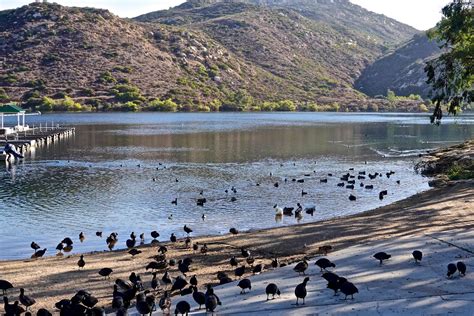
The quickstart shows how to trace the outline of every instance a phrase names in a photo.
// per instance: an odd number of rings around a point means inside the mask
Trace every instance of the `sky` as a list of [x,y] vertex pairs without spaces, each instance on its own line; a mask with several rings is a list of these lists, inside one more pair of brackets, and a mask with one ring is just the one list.
[[[350,1],[376,13],[380,13],[412,26],[420,30],[425,30],[434,26],[441,18],[441,8],[449,2],[449,0],[350,0]],[[185,0],[84,0],[55,0],[54,2],[64,5],[71,6],[85,6],[105,8],[122,17],[134,17],[146,13],[158,10],[165,9],[181,4]],[[32,2],[34,0],[0,0],[0,10],[15,8]]]

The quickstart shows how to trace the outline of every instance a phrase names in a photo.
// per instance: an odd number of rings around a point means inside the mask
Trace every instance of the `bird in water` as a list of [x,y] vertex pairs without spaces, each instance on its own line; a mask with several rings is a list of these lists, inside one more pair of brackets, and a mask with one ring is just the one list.
[[194,231],[186,225],[184,225],[183,230],[187,233],[188,237],[190,233]]
[[297,298],[296,306],[297,305],[299,305],[299,299],[302,299],[303,301],[303,306],[305,303],[305,298],[307,295],[307,291],[306,287],[308,282],[310,281],[309,277],[305,277],[305,278],[302,283],[298,284],[295,289],[295,295]]
[[30,246],[34,251],[36,254],[36,251],[40,249],[41,248],[38,244],[33,241]]
[[373,257],[378,260],[380,261],[380,265],[382,265],[384,260],[387,260],[391,258],[391,255],[384,252],[379,252],[375,254],[374,253]]
[[278,216],[283,216],[284,212],[283,214],[283,209],[276,204],[275,204],[273,208],[275,209],[275,215]]
[[96,236],[102,238],[102,231],[98,231],[94,234],[96,234]]
[[275,295],[276,295],[280,296],[281,294],[279,289],[277,285],[273,283],[271,283],[267,285],[266,289],[267,301],[269,300],[269,296],[272,295],[272,299],[275,299]]
[[230,228],[229,231],[231,234],[236,235],[240,232],[235,228]]
[[25,292],[24,288],[20,288],[20,292],[19,299],[20,303],[26,307],[26,310],[28,310],[28,308],[36,303],[36,301],[32,298],[24,294]]
[[415,263],[419,264],[422,260],[423,255],[421,251],[417,250],[416,250],[412,252],[412,255],[415,261]]
[[237,286],[241,288],[241,290],[240,294],[246,294],[245,289],[251,290],[252,286],[251,285],[251,281],[248,279],[243,279],[241,280],[240,280]]
[[78,260],[77,264],[80,270],[81,268],[83,269],[86,263],[84,259],[84,256],[82,255],[80,255],[80,259]]
[[355,196],[352,194],[350,194],[349,199],[351,201],[356,201],[357,200],[356,196]]
[[79,239],[81,243],[85,240],[85,236],[83,232],[82,231],[79,235]]
[[152,231],[151,233],[151,237],[154,239],[156,239],[161,235],[156,231]]

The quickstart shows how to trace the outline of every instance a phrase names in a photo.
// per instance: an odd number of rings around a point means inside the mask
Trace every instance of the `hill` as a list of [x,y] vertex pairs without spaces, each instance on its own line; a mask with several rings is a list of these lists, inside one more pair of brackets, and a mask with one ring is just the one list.
[[376,61],[365,69],[355,83],[355,88],[370,96],[382,95],[386,95],[388,89],[392,90],[398,95],[418,94],[425,98],[429,96],[430,88],[426,83],[427,78],[424,69],[426,61],[440,53],[437,43],[429,40],[425,34],[417,34],[409,41],[397,49],[387,54]]
[[106,10],[64,7],[56,4],[36,3],[16,9],[0,12],[0,92],[5,91],[8,99],[24,101],[27,107],[62,110],[86,109],[111,110],[249,110],[270,109],[282,110],[367,109],[371,102],[377,102],[382,109],[387,102],[369,100],[352,86],[364,68],[401,40],[410,38],[417,30],[385,17],[367,11],[344,0],[320,0],[316,2],[302,0],[232,1],[192,0],[173,9],[151,13],[132,20],[119,18]]

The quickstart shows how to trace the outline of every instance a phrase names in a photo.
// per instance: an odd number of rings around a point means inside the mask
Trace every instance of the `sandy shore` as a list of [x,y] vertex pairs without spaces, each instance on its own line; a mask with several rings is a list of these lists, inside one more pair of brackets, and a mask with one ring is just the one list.
[[[357,215],[308,224],[242,233],[235,236],[229,235],[223,236],[195,238],[192,242],[207,243],[210,251],[207,255],[195,254],[181,242],[168,246],[168,258],[179,259],[190,256],[194,261],[190,275],[196,274],[201,285],[211,282],[217,283],[216,275],[217,271],[228,271],[233,277],[233,271],[227,261],[233,255],[240,256],[240,247],[245,247],[251,250],[258,263],[270,264],[272,256],[277,256],[283,262],[292,262],[305,256],[317,256],[319,246],[330,244],[337,250],[371,241],[417,234],[440,232],[459,228],[474,229],[474,181],[464,181],[433,189],[387,206]],[[84,270],[79,270],[76,264],[79,259],[78,255],[59,257],[51,257],[37,260],[11,261],[0,262],[0,278],[11,281],[16,288],[8,292],[11,299],[17,299],[20,286],[24,287],[28,295],[37,299],[33,311],[43,307],[53,311],[55,302],[73,296],[79,289],[87,289],[100,300],[98,306],[110,307],[114,279],[119,278],[127,279],[132,270],[140,274],[146,286],[150,287],[151,273],[145,271],[145,267],[158,252],[155,247],[141,247],[143,253],[134,259],[125,251],[102,252],[85,255],[86,265]],[[114,269],[111,280],[105,280],[96,273],[105,266]],[[172,277],[179,273],[175,267],[170,269]]]

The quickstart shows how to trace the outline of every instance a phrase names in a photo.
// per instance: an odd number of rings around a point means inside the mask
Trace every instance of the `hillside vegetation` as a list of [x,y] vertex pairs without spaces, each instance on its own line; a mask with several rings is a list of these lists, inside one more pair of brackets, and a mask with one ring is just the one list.
[[378,110],[420,110],[419,102],[408,100],[401,102],[370,99],[352,87],[366,67],[400,42],[411,38],[417,30],[385,17],[369,12],[345,0],[323,1],[296,0],[234,1],[192,0],[170,10],[151,13],[132,20],[119,18],[106,10],[64,7],[56,4],[33,4],[16,9],[0,12],[0,100],[20,101],[28,108],[46,110],[135,110],[180,111],[303,110],[312,111],[335,110],[343,111]]

